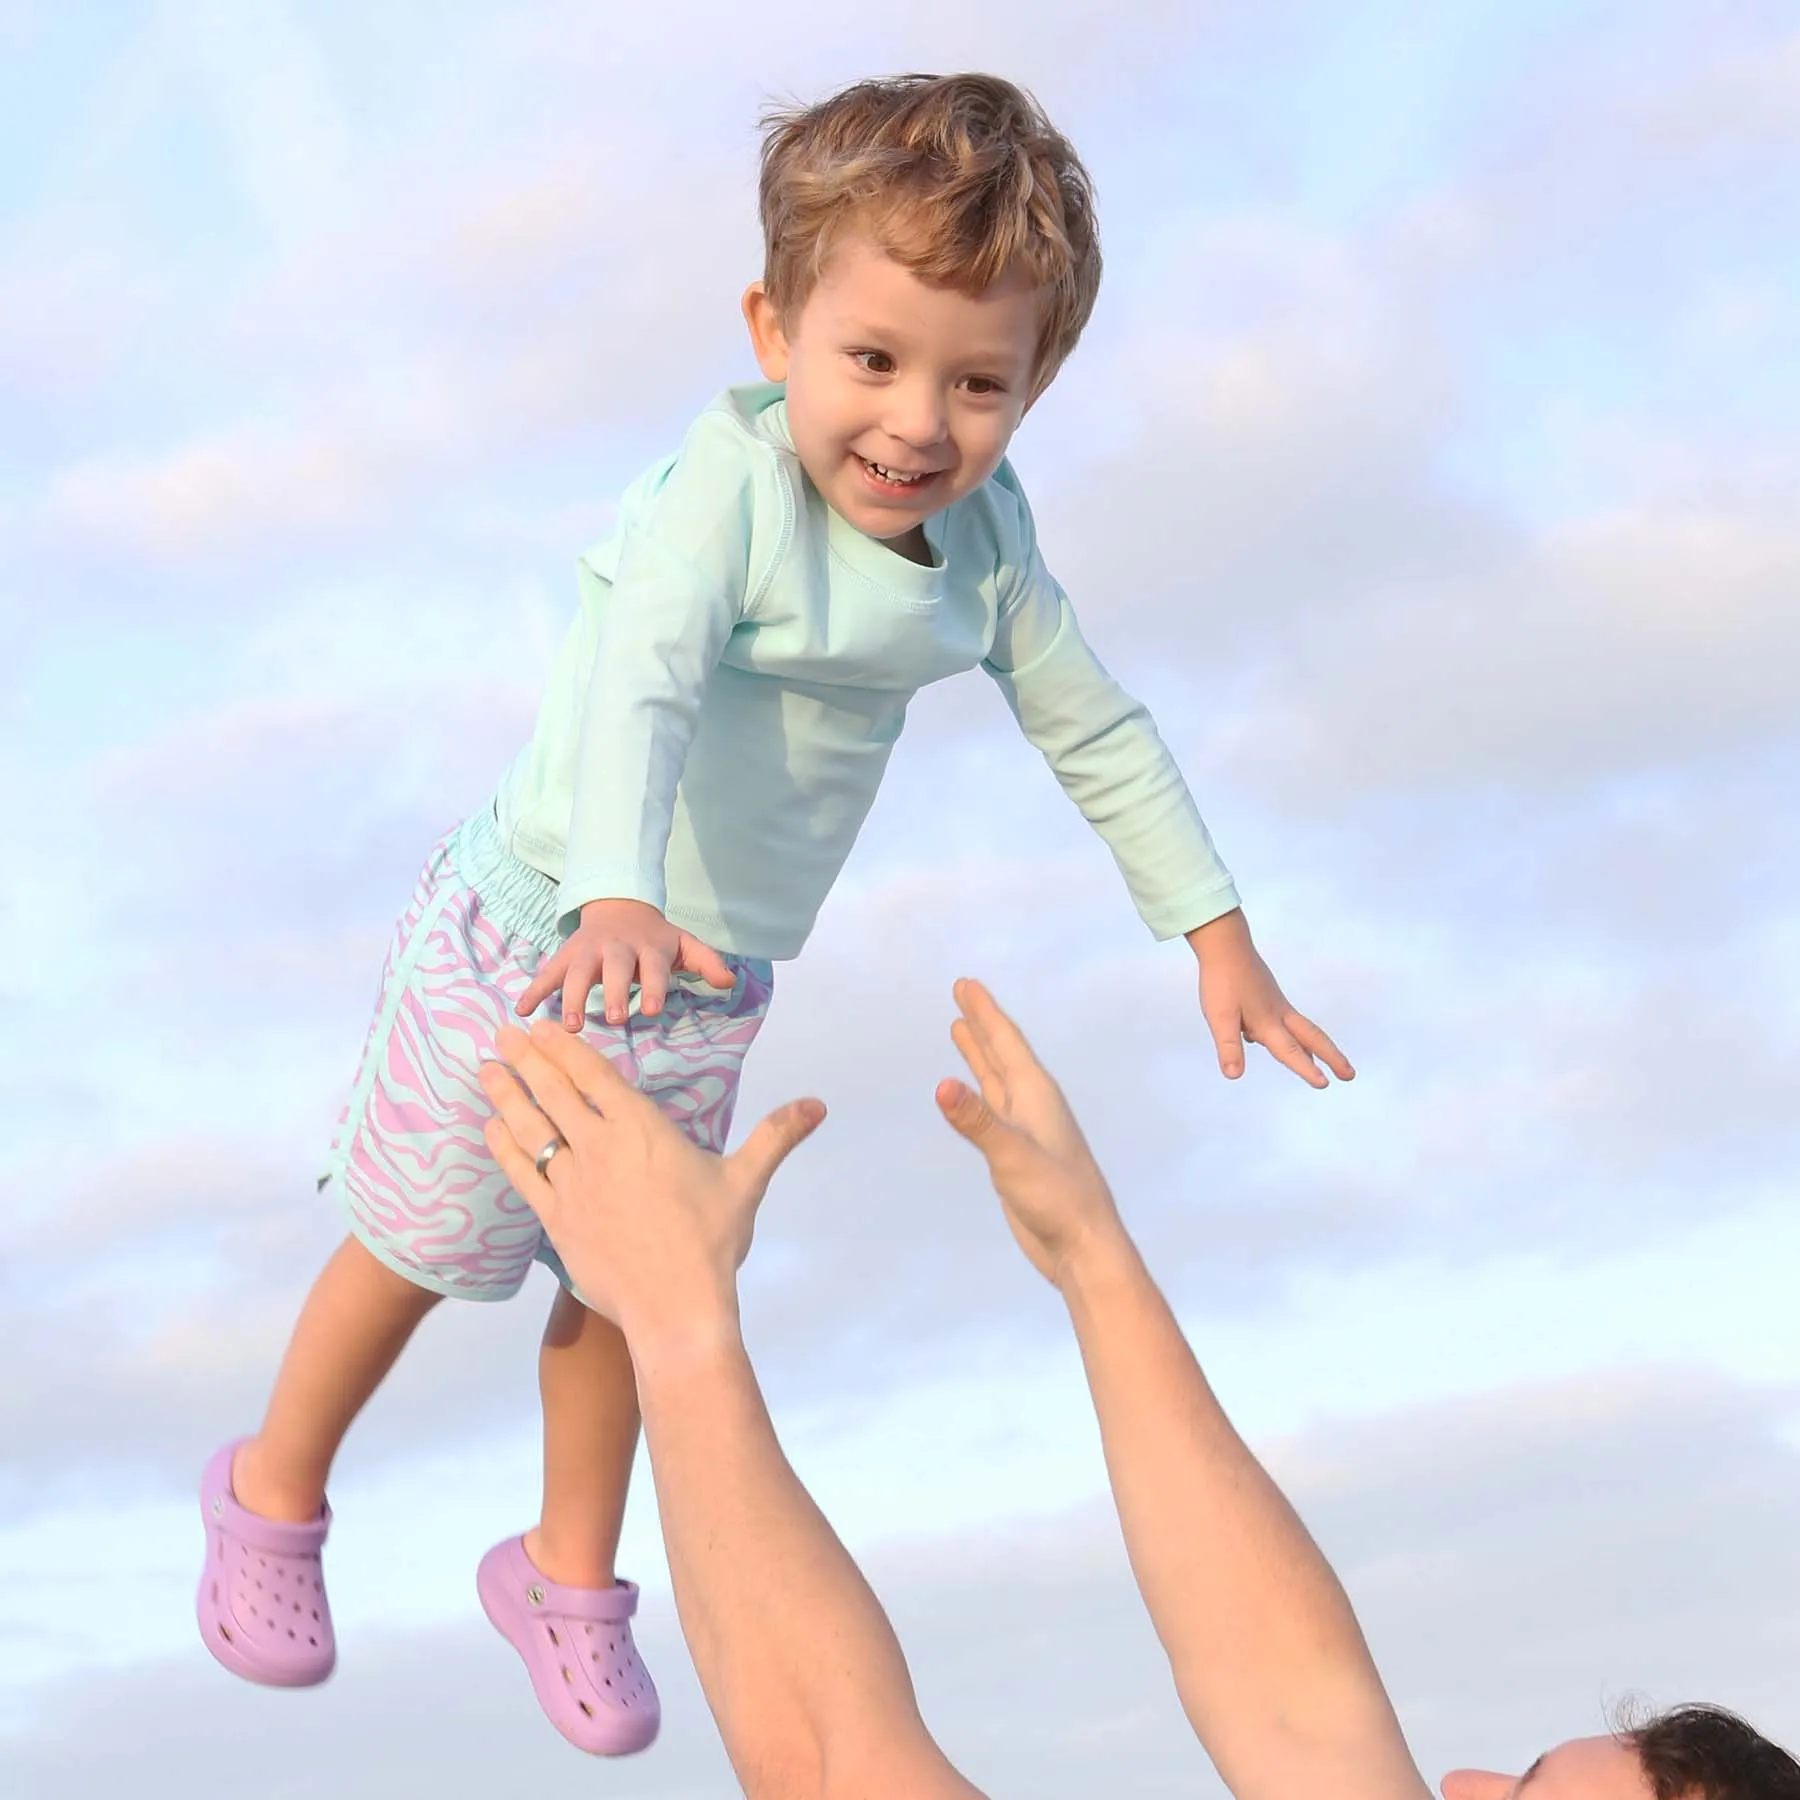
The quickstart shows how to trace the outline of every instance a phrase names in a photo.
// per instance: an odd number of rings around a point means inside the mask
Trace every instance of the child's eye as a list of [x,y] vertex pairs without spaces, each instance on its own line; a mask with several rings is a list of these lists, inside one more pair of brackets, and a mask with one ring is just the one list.
[[972,395],[979,397],[990,397],[1004,392],[1003,384],[994,378],[983,376],[971,376],[966,379],[965,386]]
[[894,359],[887,353],[877,350],[859,350],[850,352],[851,357],[865,372],[881,375],[892,373],[895,367]]

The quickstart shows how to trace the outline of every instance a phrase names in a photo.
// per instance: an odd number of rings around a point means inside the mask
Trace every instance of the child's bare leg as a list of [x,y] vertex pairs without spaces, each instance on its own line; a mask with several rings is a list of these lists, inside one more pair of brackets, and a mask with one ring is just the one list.
[[541,1524],[526,1536],[524,1550],[536,1567],[554,1583],[583,1588],[605,1588],[616,1582],[615,1563],[640,1422],[632,1363],[622,1335],[615,1326],[559,1288],[544,1335],[540,1357],[540,1385],[544,1422],[544,1486]]
[[240,1504],[265,1518],[301,1523],[318,1516],[330,1468],[346,1432],[440,1296],[415,1285],[381,1263],[355,1237],[347,1237],[325,1266],[303,1306],[272,1393],[260,1432],[238,1449],[232,1471],[232,1488]]

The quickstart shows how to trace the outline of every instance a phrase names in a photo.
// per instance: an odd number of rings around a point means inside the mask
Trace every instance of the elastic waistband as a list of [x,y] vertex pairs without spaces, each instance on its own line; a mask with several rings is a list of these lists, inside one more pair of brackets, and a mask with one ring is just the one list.
[[457,831],[450,850],[459,878],[477,894],[487,915],[509,936],[523,937],[545,956],[555,954],[563,940],[558,924],[558,883],[511,854],[501,838],[495,805],[489,804],[474,812]]
[[[450,852],[458,877],[477,895],[487,916],[506,934],[524,939],[546,957],[555,954],[565,940],[559,928],[559,883],[514,855],[506,846],[499,827],[496,804],[489,803],[470,816],[453,836]],[[747,971],[767,985],[773,982],[773,965],[769,960],[720,952],[723,962],[740,976]],[[671,985],[716,993],[702,977],[678,971],[671,976]]]

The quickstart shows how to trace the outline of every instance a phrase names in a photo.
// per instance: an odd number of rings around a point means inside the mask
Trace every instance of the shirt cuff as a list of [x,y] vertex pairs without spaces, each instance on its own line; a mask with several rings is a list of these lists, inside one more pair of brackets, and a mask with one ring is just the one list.
[[666,906],[666,888],[662,875],[636,866],[598,864],[584,867],[565,867],[558,893],[558,928],[567,937],[579,926],[581,907],[596,900],[617,899],[640,901],[663,911]]
[[1160,903],[1154,907],[1140,908],[1140,913],[1158,943],[1174,940],[1238,908],[1241,902],[1234,884],[1229,879],[1221,886],[1214,886],[1199,894],[1184,895],[1179,901]]

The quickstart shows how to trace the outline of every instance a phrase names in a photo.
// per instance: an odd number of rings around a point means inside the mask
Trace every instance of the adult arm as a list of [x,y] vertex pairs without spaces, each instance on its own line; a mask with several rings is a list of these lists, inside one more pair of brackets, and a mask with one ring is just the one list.
[[[756,1208],[777,1165],[824,1115],[817,1102],[797,1102],[764,1119],[729,1158],[703,1154],[585,1043],[540,1023],[529,1035],[505,1030],[498,1047],[525,1087],[494,1065],[482,1077],[497,1110],[487,1141],[557,1247],[584,1301],[618,1321],[631,1349],[677,1607],[698,1675],[739,1781],[754,1800],[979,1800],[979,1793],[952,1769],[922,1723],[904,1656],[878,1599],[781,1451],[739,1329],[734,1276],[748,1248]],[[565,1141],[542,1177],[532,1158],[553,1130]]]
[[920,1717],[905,1657],[876,1595],[785,1457],[733,1321],[717,1311],[687,1325],[631,1337],[660,1516],[684,1633],[735,1770],[749,1795],[790,1800],[817,1795],[852,1800],[911,1797],[978,1800],[978,1792],[947,1763]]
[[1075,1330],[1100,1428],[1108,1472],[1135,1576],[1170,1663],[1185,1712],[1233,1793],[1245,1800],[1328,1792],[1348,1800],[1411,1800],[1424,1790],[1344,1589],[1289,1502],[1232,1426],[1123,1225],[1096,1235],[1069,1264],[1059,1285]]
[[1067,1103],[1017,1028],[977,983],[962,983],[954,1036],[981,1090],[946,1082],[937,1097],[949,1121],[983,1152],[1016,1239],[1063,1297],[1080,1347],[1130,1560],[1194,1730],[1238,1800],[1289,1800],[1296,1795],[1329,1794],[1345,1800],[1417,1800],[1426,1793],[1344,1590],[1288,1501],[1230,1424],[1126,1228]]

